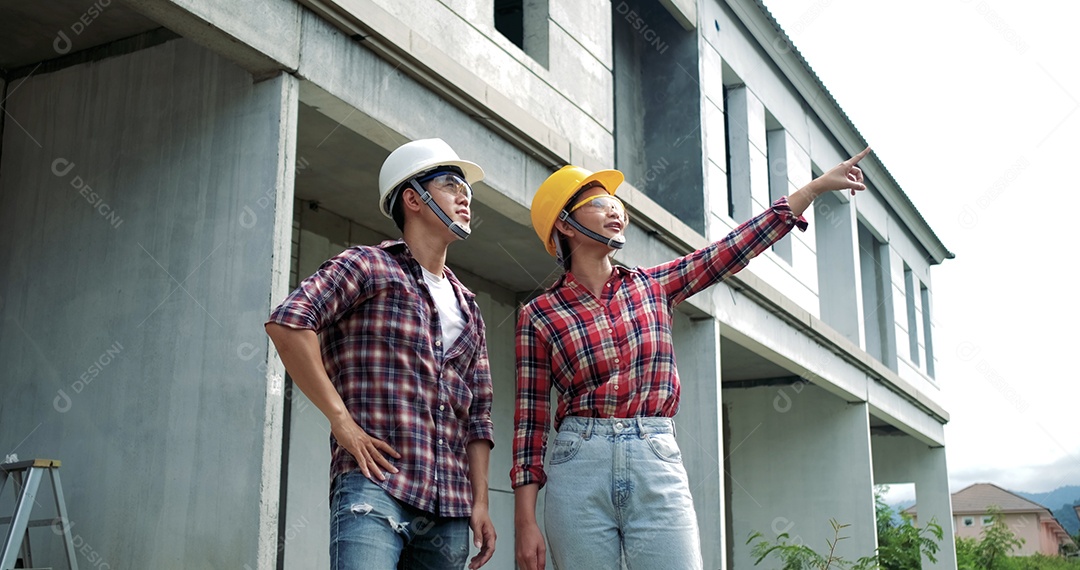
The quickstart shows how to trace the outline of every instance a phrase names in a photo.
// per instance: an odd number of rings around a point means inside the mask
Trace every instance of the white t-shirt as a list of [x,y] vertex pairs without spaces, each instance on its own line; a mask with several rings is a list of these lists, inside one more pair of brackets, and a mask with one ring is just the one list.
[[440,318],[442,342],[444,355],[461,334],[465,325],[465,318],[459,305],[457,297],[450,281],[444,276],[437,276],[422,267],[424,280],[428,287],[433,299]]

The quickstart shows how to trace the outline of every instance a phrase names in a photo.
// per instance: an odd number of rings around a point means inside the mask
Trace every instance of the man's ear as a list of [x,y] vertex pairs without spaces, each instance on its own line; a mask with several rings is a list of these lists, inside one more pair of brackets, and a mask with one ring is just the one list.
[[404,209],[416,212],[420,211],[421,207],[424,205],[417,192],[412,187],[407,187],[403,190],[399,199],[402,203]]

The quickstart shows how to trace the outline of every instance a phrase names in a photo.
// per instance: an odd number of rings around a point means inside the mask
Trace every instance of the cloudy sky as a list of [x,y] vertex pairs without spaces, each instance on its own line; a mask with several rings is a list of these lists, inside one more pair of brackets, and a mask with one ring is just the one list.
[[764,0],[766,4],[821,79],[955,257],[933,269],[935,344],[943,402],[952,417],[945,430],[952,492],[975,482],[992,482],[1012,490],[1038,492],[1080,483],[1080,376],[1074,363],[1080,349],[1078,286],[1073,280],[1078,262],[1074,203],[1079,194],[1076,167],[1080,162],[1080,49],[1072,38],[1080,18],[1080,4],[1042,0],[919,0],[904,3],[849,0]]

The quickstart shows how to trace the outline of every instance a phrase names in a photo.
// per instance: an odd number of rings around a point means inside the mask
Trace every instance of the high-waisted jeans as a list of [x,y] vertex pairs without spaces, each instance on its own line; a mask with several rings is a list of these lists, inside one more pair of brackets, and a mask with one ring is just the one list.
[[551,447],[545,498],[545,528],[553,560],[558,570],[619,570],[622,559],[630,570],[691,570],[703,568],[696,516],[672,421],[668,418],[597,419],[571,416],[564,419]]

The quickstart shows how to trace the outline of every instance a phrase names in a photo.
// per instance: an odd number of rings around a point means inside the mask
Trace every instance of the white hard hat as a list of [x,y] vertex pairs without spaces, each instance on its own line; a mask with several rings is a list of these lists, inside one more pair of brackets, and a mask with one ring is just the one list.
[[415,140],[404,144],[393,151],[384,162],[380,170],[379,179],[379,207],[384,216],[391,217],[390,198],[393,192],[403,183],[415,176],[441,166],[454,166],[461,170],[466,181],[471,185],[483,179],[484,173],[481,167],[473,162],[462,160],[446,142],[440,138]]

